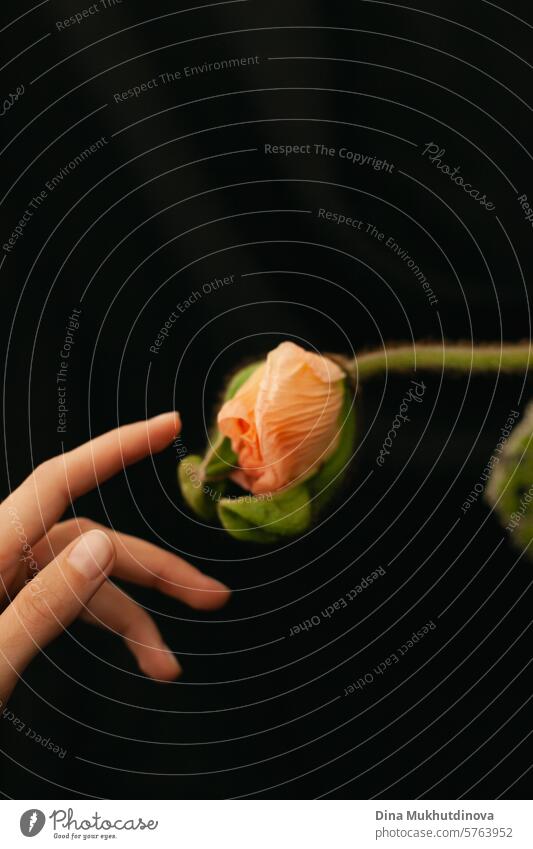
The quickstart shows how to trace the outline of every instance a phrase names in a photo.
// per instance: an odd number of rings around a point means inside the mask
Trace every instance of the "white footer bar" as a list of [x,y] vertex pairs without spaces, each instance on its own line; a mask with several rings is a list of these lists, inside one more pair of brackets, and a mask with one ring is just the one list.
[[187,849],[318,849],[379,846],[398,847],[446,847],[451,845],[497,847],[524,849],[533,847],[533,832],[530,801],[422,801],[390,800],[379,802],[362,800],[348,801],[298,801],[282,800],[216,801],[128,800],[106,801],[89,800],[75,801],[9,801],[0,803],[1,845],[9,848],[30,845],[35,848],[66,845],[133,847],[141,846],[180,847]]

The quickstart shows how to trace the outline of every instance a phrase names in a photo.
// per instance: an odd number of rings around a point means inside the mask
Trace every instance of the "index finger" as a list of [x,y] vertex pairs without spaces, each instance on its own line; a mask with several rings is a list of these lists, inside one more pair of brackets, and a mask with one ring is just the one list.
[[72,450],[44,462],[0,505],[0,572],[13,565],[25,551],[42,537],[46,530],[56,523],[74,500],[108,479],[125,467],[142,459],[151,453],[162,451],[180,431],[181,424],[178,412],[173,412],[157,416],[149,420],[123,426],[108,432]]

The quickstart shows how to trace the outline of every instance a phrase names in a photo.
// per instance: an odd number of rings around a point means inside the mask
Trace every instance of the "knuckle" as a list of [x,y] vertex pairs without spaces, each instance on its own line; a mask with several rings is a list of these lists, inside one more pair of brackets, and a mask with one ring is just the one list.
[[22,621],[30,630],[51,622],[56,621],[50,604],[51,600],[48,593],[39,579],[33,579],[26,587],[19,597],[19,611]]
[[146,570],[147,582],[148,587],[162,593],[167,593],[175,586],[175,582],[170,579],[162,570],[157,570],[153,569],[151,570]]
[[53,485],[55,490],[59,490],[63,492],[65,488],[64,481],[64,477],[62,474],[62,462],[60,457],[54,457],[44,461],[37,466],[28,480],[33,480],[37,497],[39,497],[41,492]]
[[55,489],[61,493],[66,500],[69,500],[69,487],[65,460],[66,454],[62,455],[57,455],[44,461],[37,466],[33,473],[33,478],[36,483],[38,488],[41,486],[46,487],[52,483]]
[[54,458],[48,459],[38,464],[33,473],[33,475],[37,481],[47,480],[50,476],[56,469],[55,459]]

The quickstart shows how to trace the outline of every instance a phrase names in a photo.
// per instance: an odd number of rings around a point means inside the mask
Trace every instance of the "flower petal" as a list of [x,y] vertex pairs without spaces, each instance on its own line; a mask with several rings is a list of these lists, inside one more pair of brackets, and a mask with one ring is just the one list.
[[252,491],[258,493],[277,489],[296,480],[301,480],[313,473],[319,463],[324,461],[335,447],[338,435],[338,421],[343,399],[343,371],[334,363],[325,357],[306,351],[287,341],[269,354],[256,405],[256,426],[264,464],[263,473],[254,484]]
[[240,388],[234,398],[224,404],[218,416],[219,431],[230,437],[233,449],[238,457],[241,471],[233,478],[256,494],[275,491],[297,480],[301,480],[313,473],[335,448],[339,431],[339,414],[342,406],[344,373],[334,362],[325,357],[305,350],[291,342],[284,342],[268,355],[266,363],[258,368]]

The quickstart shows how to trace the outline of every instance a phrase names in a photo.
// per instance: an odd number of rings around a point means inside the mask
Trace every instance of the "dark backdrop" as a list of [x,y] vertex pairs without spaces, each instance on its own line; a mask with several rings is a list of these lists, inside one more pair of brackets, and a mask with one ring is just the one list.
[[[6,242],[35,194],[47,192],[1,266],[5,494],[42,460],[117,425],[177,407],[184,418],[183,442],[192,451],[204,449],[205,428],[228,370],[288,338],[323,351],[360,351],[393,340],[519,340],[531,334],[527,290],[532,254],[531,229],[516,198],[531,191],[531,24],[525,3],[435,1],[410,7],[378,2],[235,2],[200,4],[192,10],[170,0],[150,4],[125,0],[60,30],[56,23],[90,6],[57,0],[34,7],[27,0],[4,8],[2,95],[26,88],[2,118],[2,243]],[[10,702],[15,716],[68,751],[61,759],[18,732],[12,721],[0,723],[2,793],[16,797],[348,797],[523,797],[530,777],[530,565],[512,547],[481,497],[464,516],[460,507],[481,476],[511,409],[523,409],[531,389],[519,378],[425,378],[427,389],[381,470],[374,461],[410,382],[409,376],[369,382],[358,400],[359,446],[347,491],[335,514],[305,538],[278,550],[249,548],[191,520],[177,493],[173,449],[124,473],[78,503],[75,511],[173,548],[230,585],[235,594],[225,611],[201,615],[155,593],[131,590],[153,613],[186,669],[182,680],[166,687],[144,679],[117,638],[77,623],[34,662]],[[58,433],[56,372],[71,309],[82,310],[69,365],[66,433]],[[290,638],[290,627],[319,613],[379,566],[387,572],[349,606],[309,631]],[[369,673],[429,620],[437,627],[375,681],[346,697],[344,687]],[[439,157],[483,194],[491,209],[464,193],[423,151],[430,142],[445,150]],[[178,302],[184,309],[156,356],[149,348]],[[257,56],[246,64],[185,76],[184,67]],[[390,236],[412,259],[435,293],[432,302],[408,261],[385,244]],[[320,218],[321,208],[363,221],[359,229]],[[266,154],[268,145],[310,145],[310,153]],[[157,84],[126,100],[114,96],[154,79]],[[204,292],[203,284],[234,274],[234,283]],[[100,147],[70,167],[75,157],[103,136]],[[393,168],[361,163],[361,155],[387,161]],[[334,149],[333,155],[316,155],[315,143]],[[339,155],[342,147],[359,155],[355,163]],[[182,74],[164,85],[160,74]],[[63,172],[52,192],[45,184]]]

